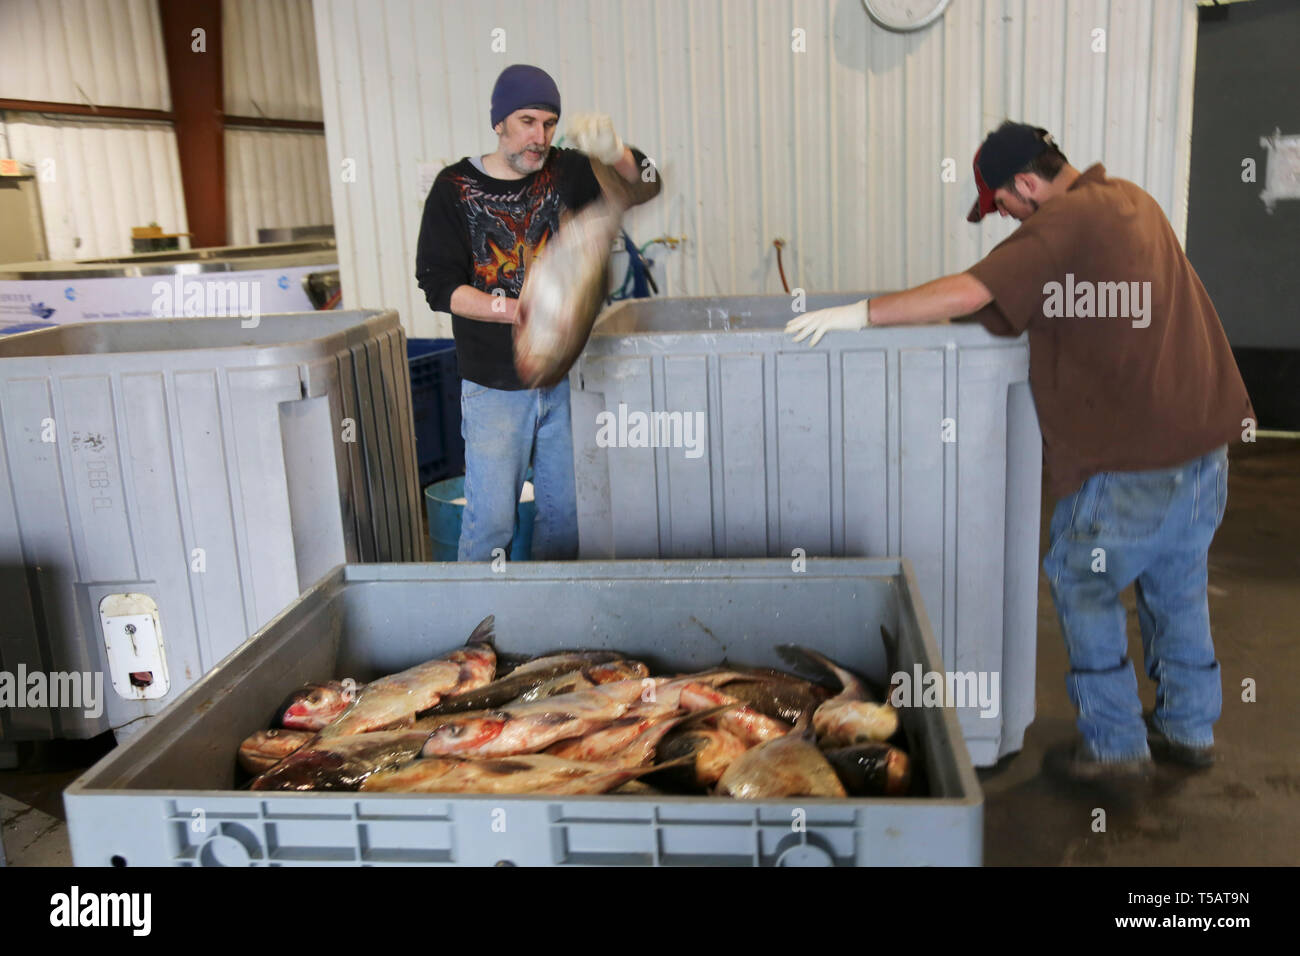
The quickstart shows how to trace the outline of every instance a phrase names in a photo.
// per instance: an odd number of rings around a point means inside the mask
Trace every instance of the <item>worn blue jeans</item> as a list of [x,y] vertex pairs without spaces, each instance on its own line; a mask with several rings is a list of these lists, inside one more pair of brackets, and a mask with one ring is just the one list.
[[1050,547],[1044,562],[1071,663],[1066,688],[1079,715],[1078,727],[1089,750],[1101,761],[1118,761],[1150,756],[1135,673],[1127,654],[1126,616],[1119,594],[1132,582],[1135,587],[1147,676],[1157,683],[1155,724],[1172,741],[1199,748],[1213,744],[1212,726],[1222,711],[1220,673],[1212,642],[1208,609],[1208,548],[1225,512],[1227,492],[1227,457],[1225,445],[1200,458],[1172,468],[1140,472],[1112,472],[1093,475],[1077,492],[1057,502],[1050,526]]
[[467,499],[458,547],[458,561],[490,561],[496,548],[508,553],[515,530],[518,502],[528,468],[532,466],[536,511],[532,540],[532,557],[536,560],[571,560],[577,557],[578,541],[569,387],[568,379],[549,389],[508,391],[493,389],[462,379],[461,404],[466,467],[464,490]]

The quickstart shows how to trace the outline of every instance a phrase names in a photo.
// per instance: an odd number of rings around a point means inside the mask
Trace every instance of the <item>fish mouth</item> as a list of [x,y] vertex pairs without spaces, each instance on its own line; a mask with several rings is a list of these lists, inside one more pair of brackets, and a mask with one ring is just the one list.
[[279,723],[285,728],[301,730],[307,730],[314,729],[315,725],[319,723],[318,717],[302,708],[296,707],[291,707],[282,711]]
[[295,705],[285,709],[281,712],[279,723],[284,729],[313,731],[322,729],[336,719],[346,708],[335,708],[327,710],[315,711],[299,705]]

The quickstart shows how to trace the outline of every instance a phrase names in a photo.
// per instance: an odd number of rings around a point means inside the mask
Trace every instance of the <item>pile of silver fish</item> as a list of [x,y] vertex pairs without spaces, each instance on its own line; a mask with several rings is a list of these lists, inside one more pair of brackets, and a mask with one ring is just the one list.
[[[277,711],[275,728],[254,733],[240,745],[238,762],[252,777],[250,789],[269,791],[339,790],[377,792],[538,794],[707,794],[744,799],[905,795],[912,791],[912,765],[897,711],[876,700],[862,679],[814,650],[787,644],[776,648],[786,662],[827,682],[822,683],[782,671],[725,666],[696,673],[652,677],[647,665],[611,651],[567,650],[509,666],[493,649],[494,618],[489,616],[476,628],[463,648],[357,688],[351,681],[330,681],[295,689]],[[881,628],[888,649],[893,639]]]

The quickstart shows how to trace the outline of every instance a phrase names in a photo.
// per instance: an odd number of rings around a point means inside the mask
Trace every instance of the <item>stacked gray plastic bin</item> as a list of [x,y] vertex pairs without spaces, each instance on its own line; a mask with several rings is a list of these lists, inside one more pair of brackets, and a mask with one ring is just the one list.
[[784,667],[773,646],[795,638],[880,681],[888,670],[880,626],[898,637],[898,667],[930,671],[942,665],[910,569],[901,559],[811,560],[799,574],[784,560],[512,563],[500,574],[485,563],[344,566],[317,584],[175,704],[161,719],[74,781],[64,795],[73,860],[79,866],[261,866],[490,865],[977,865],[982,862],[983,798],[952,708],[903,707],[917,793],[892,797],[737,800],[715,797],[622,795],[585,796],[338,792],[252,792],[240,789],[235,755],[244,737],[265,726],[287,692],[305,681],[352,677],[361,682],[414,665],[459,646],[484,616],[495,615],[495,645],[501,654],[539,655],[561,648],[610,648],[647,662],[655,673],[701,670],[725,660],[751,666]]
[[[974,322],[829,333],[816,348],[794,343],[782,328],[793,315],[789,296],[773,296],[634,300],[608,309],[571,375],[580,550],[583,559],[632,558],[901,555],[911,560],[948,669],[1000,691],[996,706],[961,706],[960,719],[974,762],[985,766],[1022,747],[1024,730],[1033,719],[1041,462],[1041,438],[1028,384],[1027,340],[994,337]],[[626,447],[654,437],[652,428],[638,434],[634,414],[682,413],[663,424],[659,447]],[[808,296],[808,311],[854,301],[867,293]],[[686,417],[699,413],[706,424],[697,448],[686,447]]]
[[[0,339],[0,668],[13,675],[41,673],[52,691],[59,680],[65,696],[0,709],[0,742],[133,732],[339,562],[420,561],[428,555],[421,526],[404,335],[395,312],[352,312],[266,315],[251,329],[237,318],[143,320],[72,325]],[[102,675],[98,714],[92,685]],[[133,663],[152,654],[159,666]]]

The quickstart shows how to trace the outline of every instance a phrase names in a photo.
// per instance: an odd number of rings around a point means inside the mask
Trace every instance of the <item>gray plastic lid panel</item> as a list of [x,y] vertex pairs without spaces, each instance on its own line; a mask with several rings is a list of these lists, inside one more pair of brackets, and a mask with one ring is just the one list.
[[210,275],[228,272],[275,270],[306,266],[337,267],[339,256],[332,240],[311,242],[289,243],[251,247],[210,248],[185,252],[161,252],[111,259],[76,261],[47,261],[0,264],[0,281],[11,281],[108,278],[181,275]]
[[[426,546],[421,530],[403,333],[394,312],[354,311],[267,316],[251,333],[277,344],[147,351],[87,350],[80,354],[0,356],[0,472],[0,542],[10,565],[0,584],[9,604],[8,625],[0,629],[0,664],[55,671],[104,671],[98,604],[107,593],[139,591],[158,600],[172,681],[167,700],[128,701],[109,691],[102,717],[38,708],[6,710],[0,732],[21,739],[95,735],[112,726],[136,729],[188,685],[337,561],[420,560]],[[135,346],[142,336],[125,321],[33,332],[40,354],[81,335],[80,346]],[[144,327],[171,326],[183,346],[192,330],[215,328],[227,336],[238,320],[187,320],[137,323]],[[97,493],[84,481],[90,462],[114,490],[105,508],[86,503]],[[71,442],[45,446],[32,427],[48,417]],[[356,441],[339,443],[339,422],[356,420]],[[204,574],[193,573],[195,547],[205,554]]]
[[[243,328],[239,316],[215,318],[169,318],[77,323],[32,332],[19,336],[0,338],[0,373],[27,374],[28,367],[57,373],[76,369],[87,357],[113,354],[115,368],[156,368],[163,359],[170,368],[207,367],[226,365],[277,365],[313,357],[325,357],[346,348],[359,345],[381,333],[401,326],[395,311],[354,310],[272,314],[260,317],[256,327]],[[20,364],[8,361],[15,359],[41,360]]]
[[[648,336],[662,337],[676,333],[686,334],[681,344],[698,349],[690,340],[706,333],[726,333],[728,342],[734,339],[746,340],[746,333],[766,333],[784,329],[785,324],[798,314],[792,308],[792,297],[784,294],[746,296],[692,296],[623,300],[601,312],[585,354],[638,353],[645,349],[644,338]],[[961,320],[927,325],[872,326],[872,336],[890,336],[896,339],[952,339],[957,345],[1025,343],[1025,337],[994,337],[975,321]],[[881,292],[833,292],[807,295],[804,301],[805,312],[847,304],[885,294]],[[806,340],[792,346],[807,348]],[[669,350],[678,340],[669,338]],[[655,352],[664,350],[656,345]]]

